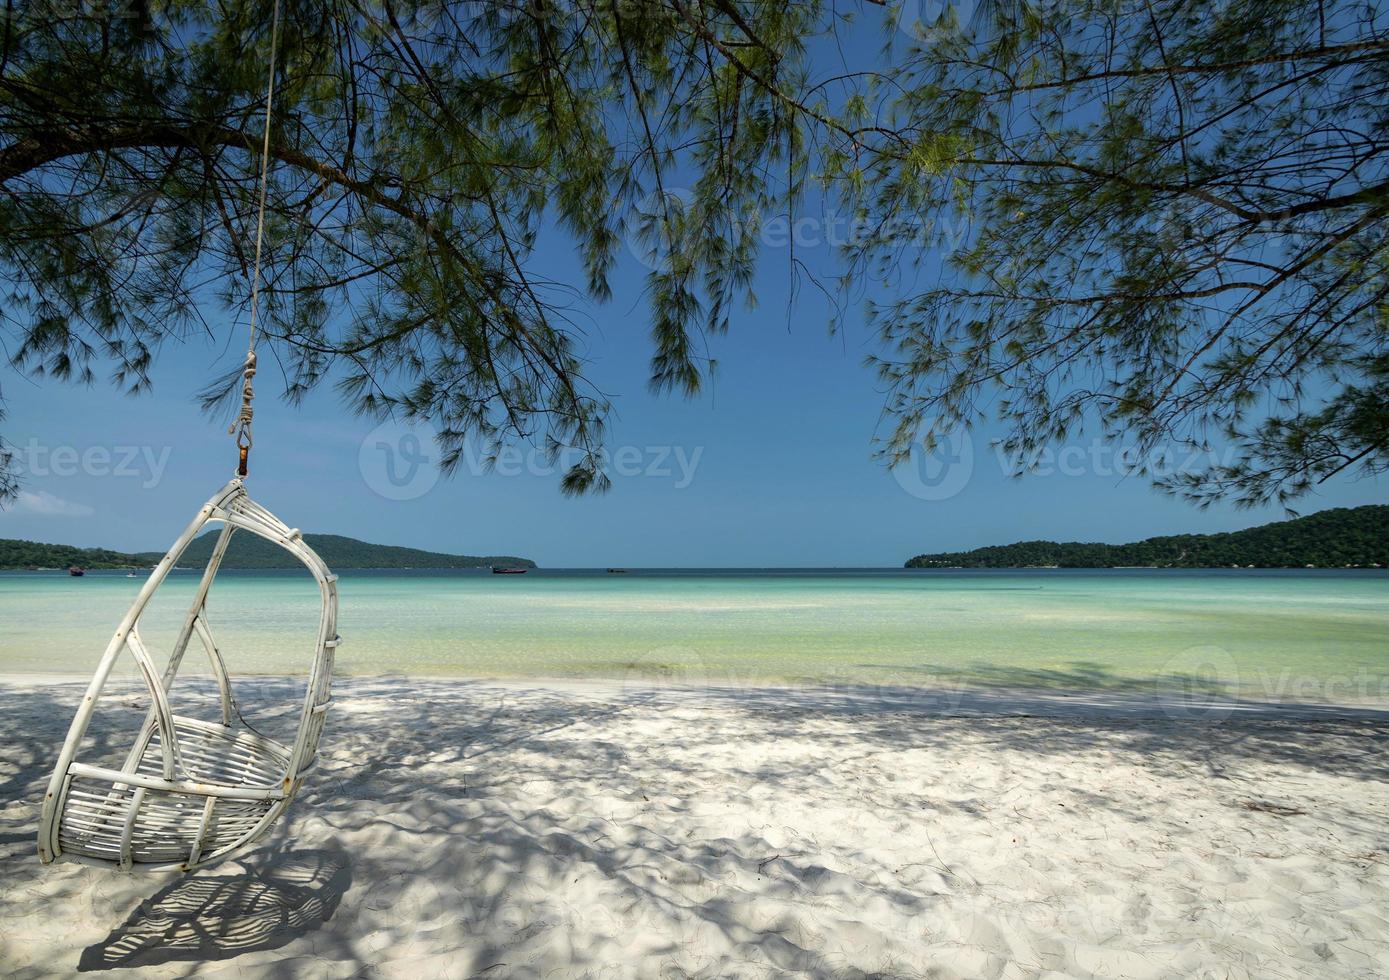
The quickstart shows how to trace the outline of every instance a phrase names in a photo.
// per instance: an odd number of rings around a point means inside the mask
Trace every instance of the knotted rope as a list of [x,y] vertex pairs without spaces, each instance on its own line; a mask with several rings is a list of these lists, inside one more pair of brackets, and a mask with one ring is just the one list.
[[248,455],[253,442],[252,425],[254,412],[252,404],[254,396],[253,381],[256,371],[256,344],[258,320],[258,305],[265,215],[267,197],[270,138],[280,20],[280,0],[273,0],[272,29],[262,146],[257,223],[250,300],[250,318],[248,347],[243,373],[242,402],[236,419],[229,428],[228,432],[235,435],[239,453],[238,476],[245,477],[248,472]]

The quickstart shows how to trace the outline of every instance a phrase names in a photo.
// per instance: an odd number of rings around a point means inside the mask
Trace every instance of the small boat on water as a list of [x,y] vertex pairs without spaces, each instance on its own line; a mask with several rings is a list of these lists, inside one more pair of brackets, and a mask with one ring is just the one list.
[[524,574],[527,570],[526,568],[518,567],[492,566],[491,569],[492,574]]
[[624,568],[607,568],[607,573],[612,574],[628,574],[628,569]]
[[85,575],[85,569],[75,565],[68,568],[68,574],[73,577],[81,577]]

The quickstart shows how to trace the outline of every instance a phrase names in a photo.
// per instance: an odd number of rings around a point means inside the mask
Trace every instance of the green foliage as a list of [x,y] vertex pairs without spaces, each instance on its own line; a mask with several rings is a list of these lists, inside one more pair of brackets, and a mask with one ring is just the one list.
[[1277,522],[1236,532],[1218,534],[1162,536],[1122,545],[1091,543],[1036,541],[981,548],[967,552],[917,555],[906,563],[909,568],[956,567],[975,568],[1040,567],[1149,567],[1202,568],[1240,566],[1269,567],[1304,567],[1389,566],[1389,506],[1369,506],[1331,509],[1291,521]]
[[[1389,465],[1389,122],[1389,22],[1375,3],[1324,4],[1307,0],[1241,0],[1213,5],[1195,0],[1087,0],[1063,4],[989,3],[968,25],[928,24],[895,73],[896,93],[881,107],[893,136],[877,144],[860,202],[878,224],[933,223],[963,232],[941,275],[927,255],[918,274],[939,284],[878,301],[870,311],[889,350],[872,360],[890,391],[886,457],[901,460],[925,430],[945,431],[993,415],[1005,424],[1004,450],[1026,455],[1092,425],[1125,444],[1199,448],[1222,438],[1241,451],[1233,463],[1156,482],[1201,504],[1223,496],[1244,504],[1291,500],[1338,472],[1375,473]],[[850,247],[864,265],[897,266],[894,242],[869,240]]]
[[[1389,26],[1375,3],[1308,0],[1078,0],[1059,4],[1004,0],[944,11],[904,44],[901,4],[888,4],[882,61],[843,64],[840,39],[855,5],[714,0],[543,0],[483,4],[450,0],[287,0],[272,147],[264,337],[287,374],[291,400],[329,384],[359,413],[431,418],[441,431],[446,465],[457,465],[467,436],[581,452],[560,486],[572,494],[607,487],[599,456],[609,405],[589,384],[574,294],[601,304],[625,237],[645,250],[653,390],[698,393],[714,364],[705,341],[729,329],[735,304],[751,305],[762,215],[797,212],[812,185],[857,228],[844,250],[840,297],[871,295],[868,317],[883,342],[874,363],[888,389],[885,458],[897,461],[923,438],[994,415],[1006,426],[1005,451],[1023,456],[1088,426],[1141,448],[1234,442],[1240,459],[1163,485],[1198,502],[1290,500],[1336,473],[1377,473],[1389,463]],[[105,373],[126,390],[144,391],[159,347],[193,331],[223,335],[245,306],[271,0],[63,6],[60,16],[42,1],[7,5],[0,27],[0,265],[7,283],[0,340],[16,370],[86,383]],[[564,235],[581,261],[581,282],[554,282],[533,260],[541,235]],[[210,409],[236,389],[234,372],[207,387]],[[0,446],[0,499],[15,492]],[[786,267],[797,284],[810,273],[794,253]]]
[[[438,553],[403,547],[371,544],[339,535],[304,534],[304,539],[334,570],[419,568],[430,569],[478,568],[494,565],[512,567],[536,567],[532,560],[510,556],[469,556]],[[150,567],[163,557],[162,551],[127,554],[101,549],[89,549],[0,538],[0,569],[65,568],[74,565],[90,569],[131,568]],[[301,567],[292,555],[254,535],[241,533],[233,536],[222,566],[228,569],[272,569]],[[197,567],[206,565],[218,532],[201,535],[191,544],[181,560],[180,567]]]
[[[329,383],[360,413],[431,418],[441,432],[445,467],[457,465],[467,435],[490,445],[528,441],[553,454],[580,451],[561,484],[568,493],[604,488],[608,481],[598,461],[608,405],[583,379],[583,352],[572,314],[576,289],[601,302],[628,224],[649,244],[653,388],[693,393],[708,367],[693,333],[725,331],[733,298],[750,282],[756,242],[753,224],[734,220],[784,198],[768,190],[771,169],[806,170],[797,109],[777,91],[800,86],[805,39],[824,28],[820,3],[781,4],[528,1],[509,4],[415,0],[286,0],[272,133],[263,337],[287,372],[291,400]],[[158,347],[193,331],[225,336],[246,305],[272,0],[70,5],[41,0],[5,7],[0,44],[0,266],[9,285],[0,330],[11,365],[35,375],[90,382],[103,370],[128,391],[144,391]],[[541,233],[566,234],[583,264],[583,283],[554,282],[531,258]],[[235,389],[234,372],[208,386],[204,405],[216,410]],[[216,299],[235,315],[202,321]],[[676,182],[690,186],[688,206],[674,207]]]

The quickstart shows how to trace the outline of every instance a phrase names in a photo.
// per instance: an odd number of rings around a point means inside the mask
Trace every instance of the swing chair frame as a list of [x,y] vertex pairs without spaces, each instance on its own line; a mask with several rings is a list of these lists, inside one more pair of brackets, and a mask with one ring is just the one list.
[[[337,644],[337,578],[295,530],[251,499],[239,477],[226,484],[202,508],[154,569],[108,644],[68,732],[43,801],[38,843],[41,862],[69,861],[126,871],[187,871],[216,862],[261,837],[291,801],[314,763],[330,703],[333,665]],[[251,729],[240,716],[226,669],[207,619],[206,601],[232,536],[238,530],[248,531],[292,553],[315,578],[322,600],[316,647],[294,743],[288,747]],[[127,650],[135,660],[152,702],[133,746],[120,770],[78,761],[81,744],[117,658]],[[205,526],[223,524],[163,673],[158,675],[139,632],[140,616],[183,554]],[[221,724],[172,713],[168,694],[195,633],[207,654],[217,681],[221,712]]]
[[[188,871],[217,861],[262,837],[295,796],[307,771],[314,765],[331,697],[333,661],[338,643],[336,578],[301,536],[249,497],[244,486],[251,446],[261,266],[267,195],[270,139],[280,21],[280,0],[273,3],[260,164],[254,260],[250,276],[249,336],[240,410],[228,433],[235,434],[239,460],[237,475],[207,502],[154,569],[110,640],[70,727],[43,801],[37,845],[42,863],[65,860],[118,870]],[[316,579],[322,601],[316,648],[294,743],[288,747],[255,731],[241,716],[207,617],[206,600],[235,531],[248,531],[292,553]],[[152,700],[135,742],[120,770],[81,762],[77,756],[117,657],[128,651],[134,659]],[[162,675],[158,674],[139,632],[140,619],[151,599],[199,533],[212,522],[223,525]],[[172,713],[168,695],[194,633],[207,652],[220,694],[221,724]]]

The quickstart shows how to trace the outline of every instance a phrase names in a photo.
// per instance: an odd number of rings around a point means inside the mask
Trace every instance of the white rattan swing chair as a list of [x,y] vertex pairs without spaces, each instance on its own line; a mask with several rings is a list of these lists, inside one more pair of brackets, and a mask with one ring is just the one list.
[[[338,642],[336,578],[296,531],[250,499],[240,478],[233,479],[203,507],[153,571],[109,643],[69,731],[44,798],[39,833],[39,855],[44,864],[60,859],[124,870],[188,870],[214,862],[261,837],[289,803],[314,762],[331,698],[333,659]],[[302,562],[317,582],[322,602],[315,651],[295,740],[288,747],[241,724],[225,664],[208,623],[206,601],[234,531],[248,531],[280,546]],[[83,739],[117,659],[126,651],[135,659],[152,705],[121,769],[90,765],[78,760]],[[167,668],[159,675],[140,635],[140,618],[161,584],[200,531],[220,521],[222,528],[173,648]],[[171,688],[194,634],[205,649],[217,682],[221,711],[220,721],[207,721],[175,713],[169,700]]]
[[[261,837],[290,803],[315,760],[329,705],[334,658],[338,642],[336,578],[295,530],[249,498],[244,484],[250,447],[256,332],[275,67],[281,8],[276,0],[273,17],[259,189],[259,207],[250,295],[250,332],[240,414],[232,427],[239,449],[238,474],[206,503],[155,568],[109,642],[67,734],[42,804],[37,850],[44,864],[63,859],[117,870],[186,871],[218,861]],[[208,621],[207,601],[234,532],[251,532],[298,558],[317,582],[322,603],[314,651],[295,737],[288,746],[255,731],[241,718],[224,663]],[[120,769],[81,762],[84,739],[117,660],[125,652],[133,658],[150,696],[150,708]],[[204,528],[223,525],[161,676],[140,634],[141,617],[172,569]],[[194,635],[208,655],[218,688],[221,719],[210,722],[175,712],[170,700],[172,685]]]

